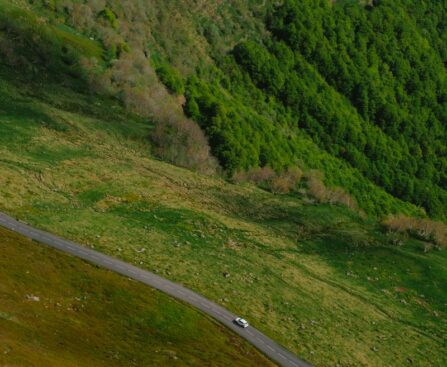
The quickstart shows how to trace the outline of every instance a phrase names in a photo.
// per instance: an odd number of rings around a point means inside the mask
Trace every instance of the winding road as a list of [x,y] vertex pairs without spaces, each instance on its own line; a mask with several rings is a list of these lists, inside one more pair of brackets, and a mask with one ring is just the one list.
[[200,295],[178,284],[172,282],[157,275],[114,258],[43,231],[36,229],[5,214],[0,213],[0,225],[8,229],[21,234],[39,242],[85,260],[92,263],[148,285],[161,291],[186,303],[193,306],[217,320],[252,344],[270,358],[282,366],[289,367],[311,367],[311,365],[300,359],[272,340],[256,329],[250,326],[244,329],[235,325],[233,321],[237,316],[229,311]]

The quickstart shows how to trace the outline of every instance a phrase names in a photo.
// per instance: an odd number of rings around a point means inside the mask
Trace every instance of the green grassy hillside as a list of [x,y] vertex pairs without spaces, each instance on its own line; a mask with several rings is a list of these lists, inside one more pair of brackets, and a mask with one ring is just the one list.
[[[149,10],[143,2],[94,1],[87,5],[80,1],[0,1],[0,209],[37,226],[155,272],[187,286],[247,318],[255,326],[316,366],[446,366],[445,350],[447,330],[447,253],[433,245],[434,238],[426,229],[416,228],[404,233],[387,231],[376,217],[396,212],[423,216],[422,209],[389,193],[393,191],[367,177],[369,158],[362,167],[344,156],[341,143],[325,145],[331,136],[319,123],[326,121],[355,132],[350,138],[371,137],[388,152],[388,164],[406,167],[407,149],[394,156],[393,147],[402,146],[361,115],[332,81],[317,70],[313,58],[295,50],[292,64],[285,63],[294,39],[266,41],[265,16],[273,10],[269,1],[230,2],[156,1]],[[201,129],[184,115],[183,107],[208,136],[212,151],[228,171],[220,177],[228,177],[231,171],[267,162],[279,171],[298,162],[302,170],[319,169],[325,173],[328,187],[340,186],[356,197],[361,211],[352,211],[333,200],[320,204],[306,184],[294,188],[290,194],[275,194],[248,184],[234,185],[212,173],[217,169]],[[282,104],[276,78],[298,82],[298,96],[306,97],[308,118],[296,124],[294,110]],[[434,178],[425,188],[435,188],[426,199],[442,218],[442,177],[443,157],[422,164]],[[432,149],[442,150],[437,120],[442,112],[443,99],[440,94],[436,114],[428,115],[437,144]],[[283,19],[300,24],[300,13],[293,10],[296,2],[287,1],[291,14]],[[425,23],[442,55],[442,44],[433,34],[434,24]],[[282,22],[268,24],[280,35]],[[297,80],[291,69],[300,71],[303,77]],[[339,1],[334,6],[347,6],[353,2]],[[321,13],[330,12],[322,0]],[[186,170],[165,161],[195,169]],[[320,19],[315,6],[315,25]],[[424,23],[423,19],[415,16],[414,22]],[[329,103],[320,104],[323,95]],[[364,21],[362,8],[359,21]]]
[[[399,234],[384,233],[379,224],[341,206],[316,204],[307,194],[275,195],[249,185],[231,185],[221,179],[205,176],[158,161],[149,156],[150,146],[145,139],[152,125],[127,112],[115,101],[74,91],[50,80],[32,82],[9,68],[2,67],[0,91],[0,209],[39,227],[120,258],[184,284],[247,318],[257,327],[315,365],[372,366],[404,365],[412,363],[419,366],[445,366],[447,357],[444,351],[446,330],[446,251],[426,251],[428,244]],[[76,83],[67,78],[64,84]]]
[[236,364],[242,366],[274,366],[252,347],[212,320],[182,304],[152,289],[53,250],[0,228],[0,352],[0,366],[52,366],[56,367],[81,366],[190,366],[207,365],[226,366]]

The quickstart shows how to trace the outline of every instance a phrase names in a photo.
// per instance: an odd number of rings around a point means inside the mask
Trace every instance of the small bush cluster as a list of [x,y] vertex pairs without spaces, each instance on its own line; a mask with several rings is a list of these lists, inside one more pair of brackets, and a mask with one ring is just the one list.
[[[155,124],[151,137],[154,147],[154,152],[161,158],[177,165],[190,168],[206,174],[212,174],[216,171],[218,166],[216,160],[211,156],[208,141],[198,125],[185,117],[181,105],[175,97],[168,93],[165,87],[160,83],[154,70],[143,53],[135,50],[124,54],[118,59],[113,61],[110,68],[104,73],[98,75],[94,74],[95,67],[91,65],[94,77],[92,85],[96,87],[102,83],[104,91],[118,95],[127,108],[143,116],[149,117]],[[84,63],[85,68],[89,63]]]
[[164,64],[164,65],[157,67],[156,72],[158,76],[161,81],[168,89],[172,94],[180,95],[184,94],[185,90],[185,86],[181,76],[179,72],[168,64]]
[[272,192],[285,194],[296,189],[302,178],[302,171],[297,167],[290,167],[284,172],[276,176],[271,180],[270,187]]
[[264,185],[270,181],[276,174],[274,170],[268,166],[266,167],[261,167],[253,168],[247,171],[238,171],[234,174],[232,179],[235,183],[239,183],[248,182],[258,185]]
[[354,210],[358,210],[358,205],[356,200],[343,189],[339,187],[331,188],[326,187],[324,183],[324,176],[320,171],[312,170],[306,173],[306,178],[308,193],[315,198],[318,202],[322,203],[337,204],[343,205],[349,208]]
[[302,177],[302,171],[297,167],[291,167],[284,171],[278,174],[269,166],[263,167],[253,168],[247,171],[237,171],[233,176],[233,182],[240,183],[245,182],[249,182],[270,190],[274,193],[286,194],[296,189]]
[[[357,201],[343,189],[339,187],[329,188],[324,184],[324,176],[319,170],[311,170],[305,173],[297,166],[290,167],[285,171],[278,173],[271,168],[267,166],[265,167],[253,168],[247,171],[237,171],[232,178],[233,182],[238,183],[250,182],[263,188],[267,189],[276,194],[286,194],[298,189],[301,181],[305,178],[307,189],[303,191],[320,203],[325,203],[342,205],[359,212]],[[300,193],[303,189],[301,187]]]
[[392,216],[383,221],[383,225],[389,230],[393,232],[407,233],[423,240],[431,242],[440,248],[447,248],[447,225],[441,222],[428,219],[425,219],[410,217],[403,215],[395,215],[397,216]]

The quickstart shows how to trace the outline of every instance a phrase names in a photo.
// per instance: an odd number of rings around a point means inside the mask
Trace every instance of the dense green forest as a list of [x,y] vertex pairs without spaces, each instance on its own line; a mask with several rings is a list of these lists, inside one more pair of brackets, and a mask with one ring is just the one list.
[[[221,3],[193,0],[161,2],[149,8],[144,1],[85,0],[16,0],[22,9],[27,8],[36,15],[16,25],[5,12],[0,31],[34,51],[28,66],[31,70],[43,62],[51,66],[55,61],[45,59],[48,50],[37,50],[29,45],[36,43],[36,33],[42,39],[48,38],[52,55],[62,54],[61,66],[88,82],[92,93],[112,94],[128,108],[156,123],[151,135],[154,155],[177,164],[208,173],[218,170],[216,160],[228,178],[238,172],[258,167],[271,167],[279,173],[297,165],[304,171],[316,169],[322,171],[326,185],[341,187],[355,197],[361,209],[369,214],[381,216],[391,213],[421,214],[417,207],[423,208],[430,216],[445,219],[447,215],[447,87],[446,83],[447,37],[447,2],[373,0],[369,1],[287,0],[280,2],[255,0],[246,2],[237,0]],[[10,63],[23,64],[10,53],[8,37],[0,45]]]
[[444,17],[446,8],[439,3],[424,3],[425,8],[418,2],[379,1],[372,5],[363,6],[354,1],[342,1],[332,4],[327,1],[299,1],[289,0],[278,6],[272,6],[264,20],[273,37],[260,40],[246,40],[236,45],[229,56],[218,63],[227,76],[219,81],[220,93],[228,92],[259,112],[262,100],[275,122],[275,128],[269,128],[261,119],[248,116],[242,118],[244,107],[238,108],[223,101],[212,88],[205,88],[192,79],[188,85],[187,112],[206,129],[214,153],[226,169],[231,170],[258,165],[271,165],[278,169],[300,157],[291,137],[294,133],[305,132],[323,149],[354,167],[370,180],[395,196],[423,207],[432,215],[445,216],[447,205],[447,152],[446,145],[447,91],[445,61],[446,50]]

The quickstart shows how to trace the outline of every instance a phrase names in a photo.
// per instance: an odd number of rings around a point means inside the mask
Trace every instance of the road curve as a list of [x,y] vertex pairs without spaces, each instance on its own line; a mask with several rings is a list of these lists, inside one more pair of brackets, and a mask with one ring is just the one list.
[[6,228],[57,249],[83,259],[87,261],[148,285],[197,308],[209,315],[245,339],[270,358],[282,366],[289,367],[311,367],[311,365],[297,357],[256,329],[250,326],[244,329],[237,326],[233,323],[236,315],[202,296],[178,284],[174,283],[155,274],[141,269],[117,259],[40,230],[18,221],[7,215],[0,212],[0,225]]

